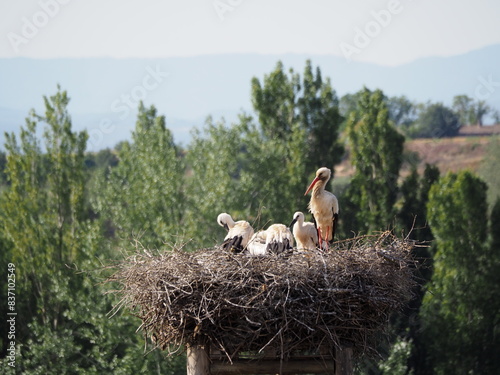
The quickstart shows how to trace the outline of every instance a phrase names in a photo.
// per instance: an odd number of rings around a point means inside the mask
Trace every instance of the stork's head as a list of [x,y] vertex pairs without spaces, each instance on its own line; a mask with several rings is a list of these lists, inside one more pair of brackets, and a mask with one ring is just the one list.
[[301,212],[295,212],[293,216],[293,219],[289,226],[291,229],[296,222],[303,223],[305,218],[303,213]]
[[318,169],[316,173],[316,176],[309,186],[304,195],[307,195],[312,188],[319,182],[320,182],[322,186],[325,186],[331,176],[331,171],[329,168],[323,167],[319,169]]
[[218,224],[223,227],[224,227],[228,232],[230,228],[234,227],[234,221],[230,215],[226,213],[222,213],[218,215],[217,220]]

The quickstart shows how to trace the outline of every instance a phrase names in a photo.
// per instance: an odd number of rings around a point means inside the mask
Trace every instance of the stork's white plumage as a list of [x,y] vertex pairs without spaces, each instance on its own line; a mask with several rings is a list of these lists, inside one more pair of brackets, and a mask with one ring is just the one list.
[[288,227],[282,224],[272,224],[266,231],[266,250],[272,252],[277,253],[281,253],[288,250],[293,248],[294,242],[293,236],[291,232]]
[[293,248],[294,241],[293,236],[288,227],[282,224],[273,224],[266,229],[268,230],[256,232],[252,237],[247,246],[248,254],[255,256],[264,255],[271,252],[278,254]]
[[297,244],[297,249],[301,249],[312,250],[318,247],[318,235],[317,230],[313,222],[305,222],[305,218],[303,212],[295,212],[293,219],[290,225],[293,229],[293,235]]
[[228,232],[221,246],[223,249],[232,251],[237,252],[242,252],[246,247],[250,239],[253,235],[254,231],[250,224],[246,221],[239,221],[235,222],[229,214],[225,213],[218,214],[217,223],[229,231]]
[[309,186],[305,194],[306,196],[312,189],[312,193],[309,205],[309,211],[312,213],[315,224],[318,231],[318,238],[320,247],[324,246],[328,247],[328,242],[333,242],[338,220],[339,206],[338,201],[335,195],[325,190],[325,187],[331,176],[331,170],[325,167],[322,167],[316,171],[316,176]]
[[267,253],[266,246],[266,242],[267,232],[262,230],[255,233],[254,234],[248,243],[247,248],[248,253],[253,256],[257,256],[264,255]]

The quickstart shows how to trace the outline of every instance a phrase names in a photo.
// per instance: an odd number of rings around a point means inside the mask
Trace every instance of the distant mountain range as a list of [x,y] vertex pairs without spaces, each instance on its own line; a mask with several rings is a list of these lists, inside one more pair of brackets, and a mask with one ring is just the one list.
[[113,146],[119,141],[128,139],[134,126],[138,100],[143,99],[147,105],[154,104],[160,113],[166,115],[168,127],[173,131],[176,142],[187,145],[190,139],[189,130],[194,127],[201,127],[209,114],[216,120],[222,117],[232,122],[242,110],[251,113],[250,82],[253,76],[260,78],[274,69],[279,59],[286,67],[302,74],[307,59],[311,59],[313,66],[319,66],[324,77],[329,77],[339,97],[347,93],[353,93],[365,86],[371,89],[380,88],[389,96],[405,95],[416,102],[437,101],[450,105],[454,95],[465,94],[478,100],[485,100],[492,106],[500,110],[500,45],[494,45],[459,56],[426,58],[396,67],[386,67],[368,63],[348,62],[343,57],[297,54],[275,55],[241,54],[229,55],[211,55],[158,59],[123,59],[101,58],[77,59],[32,59],[22,58],[0,59],[0,144],[3,149],[4,131],[17,131],[31,108],[43,110],[42,96],[55,94],[57,84],[67,91],[71,99],[69,110],[72,115],[74,129],[87,129],[91,136],[90,150]]

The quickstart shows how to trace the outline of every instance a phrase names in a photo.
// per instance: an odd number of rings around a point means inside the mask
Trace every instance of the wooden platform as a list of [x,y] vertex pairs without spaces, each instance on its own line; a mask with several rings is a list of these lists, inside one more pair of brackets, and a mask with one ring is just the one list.
[[333,355],[326,349],[323,354],[301,354],[285,360],[276,357],[273,352],[257,353],[240,353],[237,358],[229,359],[225,354],[213,348],[206,348],[202,346],[188,347],[187,356],[187,375],[221,375],[254,374],[321,374],[344,375],[352,375],[353,371],[352,360],[352,349],[348,348],[338,351]]

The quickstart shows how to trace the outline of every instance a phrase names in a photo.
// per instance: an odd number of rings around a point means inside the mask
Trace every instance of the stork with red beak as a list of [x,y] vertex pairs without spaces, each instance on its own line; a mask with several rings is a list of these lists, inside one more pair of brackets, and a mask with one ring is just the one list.
[[253,235],[254,231],[250,224],[246,221],[239,221],[235,222],[229,214],[225,213],[221,213],[217,219],[218,224],[226,229],[228,232],[221,246],[224,250],[228,250],[234,252],[242,252],[246,247],[250,239]]
[[290,227],[293,228],[293,235],[297,244],[297,249],[310,250],[314,250],[318,245],[318,233],[314,223],[310,222],[304,222],[305,218],[303,213],[299,211],[294,214],[292,222],[290,223]]
[[320,247],[326,246],[328,249],[328,243],[333,242],[338,220],[339,206],[338,201],[335,195],[325,190],[325,187],[331,176],[331,170],[325,167],[323,167],[317,170],[316,175],[304,195],[307,195],[312,189],[312,193],[308,208],[312,215],[318,234],[318,238]]

